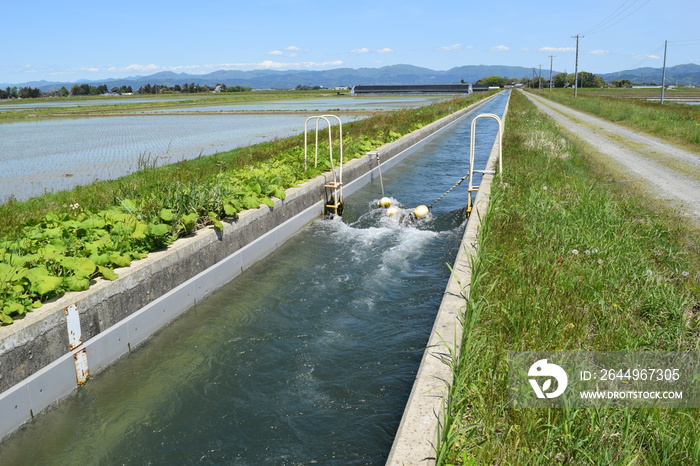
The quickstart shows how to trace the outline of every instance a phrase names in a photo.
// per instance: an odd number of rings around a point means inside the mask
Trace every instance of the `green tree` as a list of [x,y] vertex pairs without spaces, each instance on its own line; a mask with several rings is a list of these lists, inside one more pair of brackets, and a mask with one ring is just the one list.
[[7,87],[4,91],[0,91],[0,98],[5,99],[16,98],[19,96],[17,87]]
[[19,89],[19,97],[22,98],[34,98],[41,97],[42,95],[41,91],[37,88],[23,87]]
[[491,77],[484,78],[480,80],[475,84],[480,85],[486,85],[492,87],[503,87],[506,85],[506,81],[503,77],[497,76],[489,76]]
[[626,79],[622,79],[624,80],[614,80],[610,83],[613,87],[622,88],[630,88],[632,85],[631,81]]
[[554,88],[560,88],[569,87],[573,85],[573,75],[569,75],[565,73],[560,73],[553,76],[552,80]]
[[578,77],[579,81],[578,83],[578,87],[584,88],[603,87],[604,85],[604,80],[599,76],[593,74],[589,72],[579,72]]

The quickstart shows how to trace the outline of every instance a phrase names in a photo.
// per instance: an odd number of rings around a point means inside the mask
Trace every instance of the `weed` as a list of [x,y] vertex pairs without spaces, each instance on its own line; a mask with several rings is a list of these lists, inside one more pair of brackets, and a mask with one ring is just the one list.
[[697,252],[671,219],[648,209],[648,202],[605,182],[606,173],[597,173],[576,144],[532,144],[532,134],[542,141],[560,141],[565,137],[518,92],[511,97],[504,141],[505,159],[512,160],[501,184],[495,184],[485,228],[480,229],[478,260],[474,264],[471,292],[464,321],[464,335],[439,450],[440,464],[696,464],[700,459],[699,412],[664,409],[510,409],[508,403],[506,355],[508,351],[619,350],[688,351],[700,348],[700,329],[695,318],[699,300],[698,289]]

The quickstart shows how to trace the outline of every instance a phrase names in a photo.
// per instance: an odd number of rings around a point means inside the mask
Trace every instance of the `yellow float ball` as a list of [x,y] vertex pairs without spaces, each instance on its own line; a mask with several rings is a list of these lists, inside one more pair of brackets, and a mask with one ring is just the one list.
[[396,207],[389,207],[386,212],[387,216],[391,217],[399,212],[399,209]]
[[419,205],[414,209],[413,213],[417,219],[422,219],[428,216],[429,212],[429,210],[427,206],[423,205]]
[[382,197],[379,201],[379,206],[386,208],[390,207],[392,204],[392,202],[390,198],[386,197]]

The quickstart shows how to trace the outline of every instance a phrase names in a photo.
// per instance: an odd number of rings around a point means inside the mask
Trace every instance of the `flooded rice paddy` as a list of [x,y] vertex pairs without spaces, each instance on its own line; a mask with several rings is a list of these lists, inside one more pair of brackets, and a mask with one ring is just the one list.
[[[11,198],[22,200],[48,192],[60,191],[102,180],[117,178],[138,171],[140,159],[158,165],[163,165],[286,137],[303,132],[305,119],[309,116],[334,110],[368,110],[366,115],[354,114],[340,117],[345,122],[367,117],[373,111],[425,105],[435,101],[436,97],[411,96],[375,98],[343,96],[330,98],[263,102],[232,105],[217,105],[189,108],[186,115],[177,109],[159,110],[156,114],[143,112],[138,115],[22,121],[0,123],[0,204]],[[298,114],[250,114],[257,111],[263,112],[286,111],[300,111]],[[221,114],[216,112],[237,112]]]

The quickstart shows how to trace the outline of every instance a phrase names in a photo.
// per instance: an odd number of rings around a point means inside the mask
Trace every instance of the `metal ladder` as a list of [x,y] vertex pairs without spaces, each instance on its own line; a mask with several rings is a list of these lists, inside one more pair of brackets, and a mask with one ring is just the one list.
[[475,139],[476,121],[481,118],[494,118],[498,123],[498,156],[499,168],[498,172],[502,174],[502,149],[503,123],[500,117],[491,113],[477,115],[471,122],[470,145],[470,152],[468,192],[468,202],[466,212],[467,219],[472,212],[473,206],[472,193],[478,191],[479,187],[473,185],[473,173],[491,174],[495,174],[495,170],[474,170],[475,144]]
[[[319,121],[324,120],[328,127],[328,137],[329,155],[332,175],[333,179],[324,185],[325,191],[325,200],[324,215],[342,215],[343,207],[343,196],[342,192],[343,184],[342,178],[343,170],[343,142],[342,123],[339,117],[334,115],[311,116],[305,121],[304,132],[304,166],[307,170],[308,150],[308,122],[315,119],[315,146],[314,167],[317,167],[318,160],[319,136]],[[334,118],[337,120],[339,129],[339,168],[337,174],[336,171],[333,156],[332,131],[332,127],[328,118]]]

